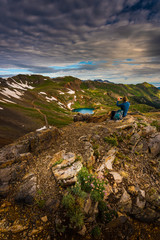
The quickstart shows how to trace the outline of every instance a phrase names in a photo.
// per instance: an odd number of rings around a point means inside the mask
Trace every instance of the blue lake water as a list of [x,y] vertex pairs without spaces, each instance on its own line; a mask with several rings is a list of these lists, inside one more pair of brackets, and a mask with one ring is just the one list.
[[84,114],[88,113],[89,114],[93,114],[94,112],[94,108],[79,108],[71,110],[74,112],[78,112]]

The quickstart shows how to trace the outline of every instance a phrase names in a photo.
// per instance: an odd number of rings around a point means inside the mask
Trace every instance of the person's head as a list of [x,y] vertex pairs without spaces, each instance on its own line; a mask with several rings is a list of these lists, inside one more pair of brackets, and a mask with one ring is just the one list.
[[127,96],[124,96],[122,99],[123,102],[127,102],[128,100]]

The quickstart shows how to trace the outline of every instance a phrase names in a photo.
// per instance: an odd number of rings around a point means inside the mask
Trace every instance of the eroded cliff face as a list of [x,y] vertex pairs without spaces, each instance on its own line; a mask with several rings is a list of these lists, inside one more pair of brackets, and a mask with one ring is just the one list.
[[159,226],[160,220],[160,164],[160,134],[155,127],[150,125],[151,120],[143,116],[131,115],[122,120],[114,122],[106,118],[101,119],[93,119],[88,123],[78,121],[62,129],[53,128],[28,134],[14,143],[4,147],[0,151],[0,184],[1,206],[0,233],[1,239],[69,239],[68,236],[78,239],[87,239],[91,238],[110,239],[136,239],[141,235],[142,239],[158,239],[160,232]]

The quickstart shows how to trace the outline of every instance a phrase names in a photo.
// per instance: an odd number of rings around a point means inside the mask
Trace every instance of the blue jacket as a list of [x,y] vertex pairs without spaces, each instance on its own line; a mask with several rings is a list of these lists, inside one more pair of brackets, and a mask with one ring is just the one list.
[[121,108],[122,111],[123,109],[123,116],[124,118],[127,114],[130,104],[129,102],[124,102],[120,104],[119,105],[119,101],[117,101],[116,105]]

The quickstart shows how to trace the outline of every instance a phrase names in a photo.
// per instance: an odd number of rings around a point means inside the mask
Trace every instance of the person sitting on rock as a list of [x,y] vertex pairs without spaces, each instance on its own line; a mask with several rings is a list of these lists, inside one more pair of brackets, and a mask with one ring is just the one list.
[[[129,109],[130,103],[129,104],[128,99],[125,95],[123,98],[119,97],[118,97],[116,105],[121,108],[121,112],[120,110],[116,111],[112,111],[111,114],[111,119],[114,120],[119,120],[126,116]],[[121,100],[124,102],[119,104],[120,99]]]

